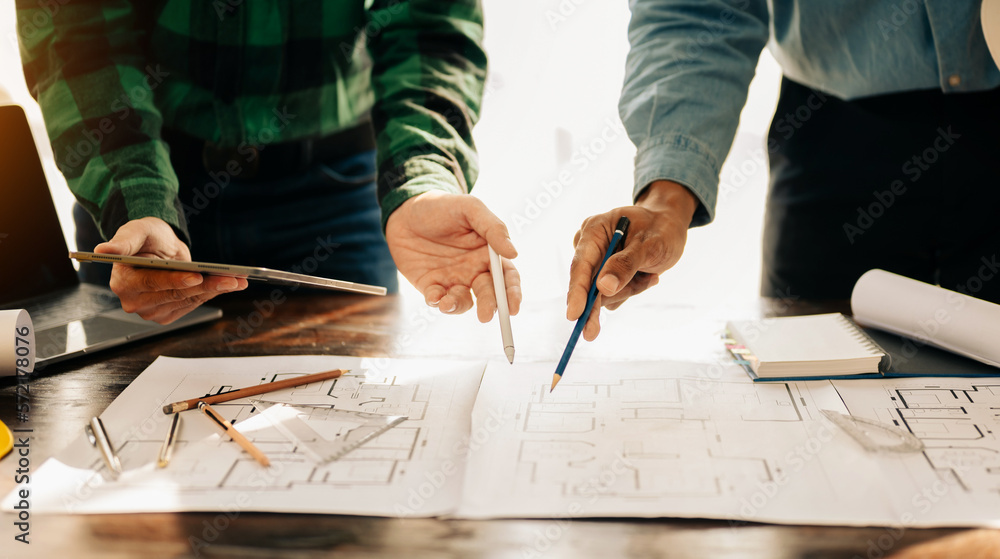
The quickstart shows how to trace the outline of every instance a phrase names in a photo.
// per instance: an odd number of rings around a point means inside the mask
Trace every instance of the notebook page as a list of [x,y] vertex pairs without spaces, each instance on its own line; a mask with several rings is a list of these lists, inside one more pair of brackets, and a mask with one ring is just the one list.
[[775,318],[756,321],[730,322],[729,328],[734,337],[746,346],[762,363],[775,362],[800,362],[861,359],[882,355],[848,319],[839,313],[817,315]]

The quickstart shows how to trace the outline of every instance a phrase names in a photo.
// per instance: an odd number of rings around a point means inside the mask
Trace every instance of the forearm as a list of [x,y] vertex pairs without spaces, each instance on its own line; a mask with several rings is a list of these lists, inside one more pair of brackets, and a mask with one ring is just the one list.
[[434,190],[456,193],[470,192],[478,173],[478,162],[471,131],[479,115],[486,73],[486,58],[482,46],[482,11],[478,0],[466,0],[444,3],[431,0],[413,0],[395,3],[380,1],[373,5],[370,15],[376,21],[384,22],[381,32],[370,40],[369,45],[374,63],[372,81],[376,99],[373,115],[378,144],[379,194],[383,215],[383,226],[391,213],[406,200],[421,193]]
[[623,122],[637,150],[635,166],[634,196],[638,197],[649,184],[659,180],[669,180],[685,185],[700,201],[691,225],[707,224],[714,215],[720,168],[729,151],[759,55],[768,37],[767,8],[763,0],[724,1],[720,0],[633,0],[631,6],[633,14],[629,29],[631,48],[627,62],[626,77],[619,108]]
[[57,164],[77,199],[95,216],[105,237],[109,237],[126,221],[148,216],[161,218],[182,233],[185,228],[183,213],[176,205],[177,180],[170,165],[167,147],[159,140],[161,117],[152,100],[155,88],[170,74],[156,66],[147,64],[140,45],[143,32],[135,28],[131,4],[123,1],[84,1],[61,4],[18,0],[17,13],[25,76],[29,89],[40,104]]
[[668,210],[678,215],[683,222],[690,223],[700,203],[698,199],[687,187],[672,181],[655,181],[642,190],[635,203],[636,206],[640,206],[655,211],[661,211]]

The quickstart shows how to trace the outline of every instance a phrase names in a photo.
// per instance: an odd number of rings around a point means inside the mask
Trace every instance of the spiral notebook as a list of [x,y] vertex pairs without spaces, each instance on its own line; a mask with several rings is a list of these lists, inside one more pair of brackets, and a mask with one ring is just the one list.
[[849,318],[839,313],[786,317],[749,321],[735,321],[727,323],[728,337],[725,345],[755,381],[764,381],[843,378],[878,378],[890,368],[891,358],[881,347]]

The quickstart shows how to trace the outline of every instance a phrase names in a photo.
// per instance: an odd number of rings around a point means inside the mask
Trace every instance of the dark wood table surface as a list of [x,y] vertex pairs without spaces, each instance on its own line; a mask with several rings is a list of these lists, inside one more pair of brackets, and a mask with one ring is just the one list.
[[[373,518],[352,516],[244,513],[229,521],[214,513],[31,516],[29,546],[14,541],[13,515],[0,515],[0,557],[140,557],[291,558],[348,557],[644,557],[879,558],[900,552],[915,557],[996,557],[998,533],[984,530],[853,528],[752,524],[733,526],[727,521],[693,520],[507,520],[481,521]],[[262,294],[241,293],[214,303],[226,312],[221,321],[47,367],[30,379],[30,468],[34,470],[78,436],[90,417],[100,414],[141,371],[160,355],[183,357],[216,357],[279,354],[325,354],[371,356],[400,355],[405,314],[412,311],[400,298],[294,293],[255,329],[242,328]],[[841,305],[762,301],[762,314],[803,314],[845,308]],[[14,418],[15,384],[10,378],[0,381],[0,418],[11,427],[24,426]],[[10,455],[0,462],[0,487],[5,495],[12,487],[17,458]],[[499,352],[499,334],[490,329],[492,346]],[[433,327],[422,343],[435,339]],[[454,349],[454,340],[440,342]]]

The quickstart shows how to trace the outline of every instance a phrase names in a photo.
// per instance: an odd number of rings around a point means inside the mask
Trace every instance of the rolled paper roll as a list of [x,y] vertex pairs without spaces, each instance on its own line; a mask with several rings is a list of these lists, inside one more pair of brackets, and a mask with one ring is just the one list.
[[34,328],[29,313],[21,308],[12,310],[0,310],[0,376],[10,376],[29,373],[34,371],[35,348]]
[[851,299],[852,312],[857,323],[887,331],[971,358],[1000,368],[1000,305],[875,268],[867,272],[856,282]]
[[984,0],[981,6],[981,24],[986,43],[996,65],[1000,68],[1000,0]]

